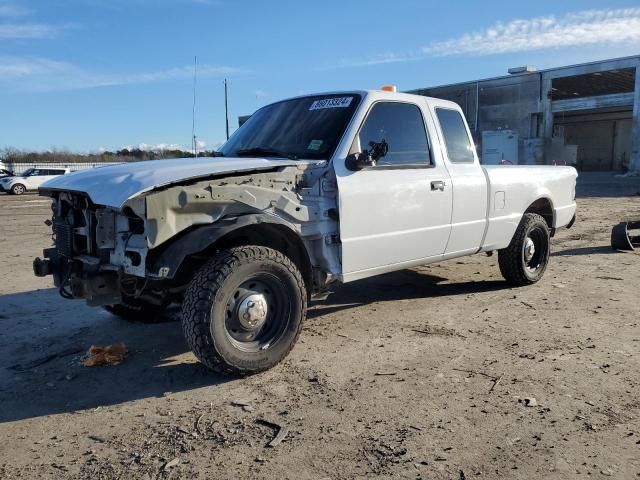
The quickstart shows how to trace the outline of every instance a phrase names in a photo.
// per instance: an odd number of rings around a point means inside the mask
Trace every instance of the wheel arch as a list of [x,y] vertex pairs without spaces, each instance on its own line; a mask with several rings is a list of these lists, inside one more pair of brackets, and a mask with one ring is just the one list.
[[292,260],[303,276],[309,293],[312,289],[312,263],[307,248],[299,235],[290,227],[283,223],[269,223],[263,222],[239,227],[230,231],[211,244],[204,252],[212,254],[217,251],[244,245],[255,245],[272,248],[282,253]]
[[533,202],[525,209],[524,213],[534,213],[539,215],[543,217],[548,226],[552,232],[555,224],[555,214],[552,201],[548,196],[542,196],[537,199]]
[[175,279],[178,283],[189,280],[190,273],[218,251],[243,245],[255,245],[273,248],[290,258],[300,271],[306,283],[308,292],[313,292],[313,269],[311,257],[305,244],[300,236],[291,225],[278,217],[266,214],[250,214],[232,218],[224,219],[213,224],[198,226],[179,236],[162,249],[161,253],[153,256],[147,268],[162,278]]

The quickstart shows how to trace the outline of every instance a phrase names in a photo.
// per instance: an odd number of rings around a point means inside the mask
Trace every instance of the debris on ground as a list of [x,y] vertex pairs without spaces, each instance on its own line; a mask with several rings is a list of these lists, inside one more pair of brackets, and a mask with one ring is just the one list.
[[537,402],[536,398],[532,397],[525,397],[523,400],[524,405],[527,407],[534,407],[538,406],[538,402]]
[[269,447],[276,447],[285,439],[288,434],[289,430],[286,425],[281,425],[272,421],[262,418],[257,419],[257,423],[270,427],[277,430],[276,436],[266,445]]
[[106,364],[113,365],[119,365],[128,354],[128,348],[123,342],[102,347],[92,345],[88,352],[88,356],[82,364],[87,367],[102,365]]
[[628,251],[632,251],[636,248],[640,248],[640,220],[635,221],[622,222],[612,228],[611,235],[611,247],[616,250]]
[[163,470],[166,471],[167,471],[176,466],[180,463],[179,458],[178,459],[177,457],[170,461],[169,461],[164,465]]

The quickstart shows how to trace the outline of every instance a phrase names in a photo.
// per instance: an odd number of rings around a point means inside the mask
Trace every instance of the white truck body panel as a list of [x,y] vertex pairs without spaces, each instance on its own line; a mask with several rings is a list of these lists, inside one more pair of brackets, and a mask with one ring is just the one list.
[[535,201],[544,198],[550,200],[553,207],[553,228],[559,228],[568,225],[575,214],[576,206],[574,195],[576,172],[573,167],[559,166],[482,166],[488,176],[490,188],[490,208],[487,234],[482,246],[482,251],[489,251],[503,248],[508,245],[519,223],[524,211]]
[[[450,175],[453,194],[453,200],[451,218],[451,233],[446,250],[446,255],[464,255],[477,252],[485,233],[488,200],[487,193],[487,179],[482,169],[478,168],[479,161],[474,147],[473,152],[474,162],[469,164],[450,163],[442,131],[435,112],[436,108],[452,109],[459,112],[458,106],[447,101],[428,97],[427,101],[433,121],[430,127],[430,131],[435,133],[436,138],[432,143],[439,144],[439,159],[446,167]],[[465,127],[468,137],[472,139],[468,126],[465,121]]]
[[[543,166],[481,166],[474,150],[474,163],[462,164],[449,162],[442,130],[435,113],[435,108],[444,108],[457,111],[464,117],[458,105],[449,101],[406,94],[370,90],[365,96],[332,160],[339,188],[340,231],[342,246],[342,283],[405,268],[427,264],[484,251],[490,251],[507,247],[526,209],[537,200],[548,199],[553,207],[553,228],[567,226],[575,214],[575,180],[578,173],[571,167]],[[369,169],[353,172],[345,167],[346,158],[371,106],[380,101],[412,103],[419,106],[423,114],[435,165],[430,168]],[[445,191],[432,192],[429,186],[432,180],[445,181]],[[468,126],[465,122],[468,138],[473,142]]]
[[[393,270],[395,266],[402,264],[420,264],[441,256],[445,251],[450,234],[452,190],[432,191],[430,185],[432,181],[450,182],[449,174],[444,164],[439,161],[433,168],[370,169],[354,172],[347,169],[344,162],[352,143],[370,107],[377,101],[387,99],[383,92],[372,92],[363,98],[363,102],[344,137],[347,141],[340,146],[334,158],[334,165],[339,189],[340,235],[342,247],[342,281],[349,281]],[[420,99],[419,106],[426,122],[432,122],[425,99],[410,95],[394,94],[395,101],[408,101],[415,104],[416,97]]]

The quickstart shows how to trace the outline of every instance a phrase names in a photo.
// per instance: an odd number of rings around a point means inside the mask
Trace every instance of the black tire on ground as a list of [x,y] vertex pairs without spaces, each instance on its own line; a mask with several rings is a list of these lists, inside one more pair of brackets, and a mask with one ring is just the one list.
[[145,323],[156,323],[161,322],[164,318],[165,306],[158,305],[149,303],[139,299],[122,297],[123,303],[103,306],[103,309],[114,315],[129,321],[137,321]]
[[18,183],[14,185],[13,185],[11,189],[11,193],[15,195],[21,195],[25,193],[26,191],[26,187],[23,185]]
[[508,247],[499,251],[498,259],[501,273],[508,282],[516,286],[522,286],[536,283],[543,275],[547,267],[550,253],[550,239],[548,225],[541,215],[530,213],[525,213]]
[[216,372],[238,375],[245,375],[269,369],[285,358],[297,341],[307,309],[307,295],[305,283],[296,265],[285,255],[271,248],[256,246],[241,246],[222,251],[206,263],[196,275],[187,289],[182,308],[182,325],[185,338],[196,357],[205,365]]

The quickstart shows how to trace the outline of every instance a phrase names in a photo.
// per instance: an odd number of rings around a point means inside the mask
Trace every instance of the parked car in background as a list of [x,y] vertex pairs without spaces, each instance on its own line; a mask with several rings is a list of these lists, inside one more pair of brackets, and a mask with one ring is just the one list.
[[30,168],[18,176],[0,178],[0,191],[4,191],[11,194],[20,195],[28,191],[35,191],[43,184],[49,180],[65,174],[70,173],[70,169],[54,168],[49,169],[43,168]]
[[0,178],[3,178],[13,176],[13,172],[10,171],[6,169],[0,169]]

